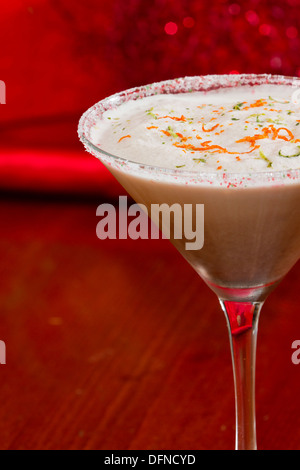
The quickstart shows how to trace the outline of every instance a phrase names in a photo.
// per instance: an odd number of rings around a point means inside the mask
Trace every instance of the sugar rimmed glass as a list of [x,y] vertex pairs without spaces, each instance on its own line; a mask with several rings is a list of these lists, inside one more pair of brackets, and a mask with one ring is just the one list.
[[[245,173],[225,173],[176,170],[137,163],[105,151],[93,140],[92,129],[102,118],[104,112],[116,108],[125,102],[161,93],[168,94],[199,92],[240,86],[285,85],[298,89],[300,82],[298,78],[266,75],[215,75],[200,77],[188,77],[166,81],[128,90],[105,99],[88,110],[82,117],[79,124],[79,136],[86,149],[104,164],[137,202],[148,206],[155,203],[183,204],[197,201],[205,206],[205,226],[208,234],[203,249],[196,254],[187,252],[184,248],[184,241],[170,240],[218,297],[225,315],[229,333],[234,375],[236,414],[236,449],[256,450],[255,397],[255,369],[257,336],[259,316],[265,299],[300,257],[300,170]],[[219,235],[226,226],[231,228],[225,234],[224,241]],[[270,229],[276,220],[280,227],[275,231]]]

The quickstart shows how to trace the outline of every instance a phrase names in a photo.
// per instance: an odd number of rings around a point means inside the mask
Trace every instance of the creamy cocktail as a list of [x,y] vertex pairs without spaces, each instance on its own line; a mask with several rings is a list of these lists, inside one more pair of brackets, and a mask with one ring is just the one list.
[[[158,181],[153,178],[130,174],[111,167],[112,172],[137,202],[147,205],[165,203],[193,204],[202,203],[205,208],[205,246],[197,252],[184,249],[186,240],[170,239],[207,283],[235,290],[234,296],[244,298],[244,290],[277,283],[300,257],[300,219],[299,215],[300,199],[299,181],[288,174],[285,181],[275,185],[267,184],[258,177],[253,181],[248,180],[247,173],[300,169],[300,106],[292,101],[293,88],[287,86],[263,85],[254,87],[245,86],[226,90],[172,95],[157,95],[125,103],[116,109],[105,112],[100,122],[92,128],[92,138],[94,143],[106,151],[135,162],[183,171],[191,171],[201,174],[211,172],[221,175],[216,182],[214,177],[198,181],[191,179],[169,181],[162,178]],[[238,180],[227,173],[239,173],[246,175]],[[224,290],[223,297],[232,298],[232,292]],[[257,293],[253,292],[252,298],[258,298]]]
[[159,83],[121,93],[99,103],[83,116],[79,129],[80,137],[87,149],[101,160],[135,200],[149,208],[155,204],[205,205],[204,246],[198,250],[186,250],[186,238],[178,239],[171,236],[172,242],[218,296],[225,313],[229,330],[234,370],[237,419],[236,449],[256,449],[254,401],[254,370],[258,317],[265,298],[300,257],[300,106],[297,98],[300,81],[292,78],[265,76],[221,76],[191,77]]

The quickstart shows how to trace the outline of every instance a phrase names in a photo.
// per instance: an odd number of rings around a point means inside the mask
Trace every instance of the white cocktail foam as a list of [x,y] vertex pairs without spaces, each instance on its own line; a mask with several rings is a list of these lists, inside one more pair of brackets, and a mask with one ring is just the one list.
[[[172,169],[180,168],[186,171],[208,172],[217,171],[228,173],[276,171],[300,169],[300,147],[297,141],[300,137],[300,105],[295,101],[297,96],[289,86],[262,85],[255,87],[243,87],[217,91],[188,93],[172,95],[160,94],[124,103],[116,108],[106,111],[98,122],[91,128],[91,138],[94,145],[109,153],[140,164]],[[290,154],[285,153],[288,146]]]

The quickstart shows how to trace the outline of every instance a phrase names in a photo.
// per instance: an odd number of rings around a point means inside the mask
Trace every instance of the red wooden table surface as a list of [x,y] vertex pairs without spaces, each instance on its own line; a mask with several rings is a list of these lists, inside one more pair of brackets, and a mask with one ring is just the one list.
[[[96,207],[101,201],[28,200],[21,197],[12,199],[2,197],[0,204],[1,227],[0,236],[0,340],[5,341],[7,350],[7,365],[0,365],[0,449],[103,449],[107,450],[146,449],[157,450],[232,449],[234,445],[234,402],[232,369],[226,325],[217,300],[192,269],[167,241],[99,241],[96,236]],[[260,322],[257,369],[257,415],[258,445],[260,449],[300,449],[300,367],[291,363],[292,342],[300,338],[299,293],[300,269],[296,266],[266,302]]]

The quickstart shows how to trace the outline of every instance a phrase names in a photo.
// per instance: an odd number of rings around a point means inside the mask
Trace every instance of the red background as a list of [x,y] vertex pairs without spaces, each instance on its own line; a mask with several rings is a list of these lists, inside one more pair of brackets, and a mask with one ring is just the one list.
[[[68,182],[57,181],[56,168],[65,173],[64,160],[83,157],[76,135],[77,122],[82,112],[100,99],[126,88],[175,77],[189,75],[223,73],[270,73],[296,76],[300,74],[300,29],[299,0],[251,0],[244,2],[221,0],[208,1],[190,0],[150,0],[106,1],[92,0],[77,2],[69,0],[12,0],[1,5],[0,34],[0,79],[5,81],[7,88],[7,105],[1,106],[0,185],[6,187],[41,187],[41,177],[44,182],[44,189],[72,187],[73,177],[75,186],[91,191],[97,190],[98,177],[110,178],[95,162],[84,160],[86,167],[85,178],[76,179],[76,174],[81,172],[82,166],[77,162],[69,166]],[[25,149],[56,150],[52,163],[47,152],[32,156]],[[14,153],[7,158],[3,148],[13,149]],[[65,152],[60,166],[57,150]],[[113,191],[105,184],[104,191]],[[41,169],[41,161],[45,161],[45,167]]]
[[[246,2],[221,0],[83,0],[11,0],[0,5],[0,79],[6,82],[7,103],[0,106],[0,339],[7,343],[8,364],[0,367],[0,448],[167,449],[234,448],[234,418],[232,376],[226,327],[214,296],[168,243],[131,241],[100,243],[95,237],[96,207],[104,199],[113,201],[122,190],[101,165],[84,151],[77,137],[77,123],[82,113],[100,99],[129,87],[185,75],[225,73],[269,73],[300,76],[300,0],[250,0]],[[257,395],[259,448],[299,449],[300,435],[300,410],[298,402],[298,368],[291,363],[291,343],[299,338],[298,300],[299,270],[297,266],[270,298],[265,307],[259,340],[258,387]]]

